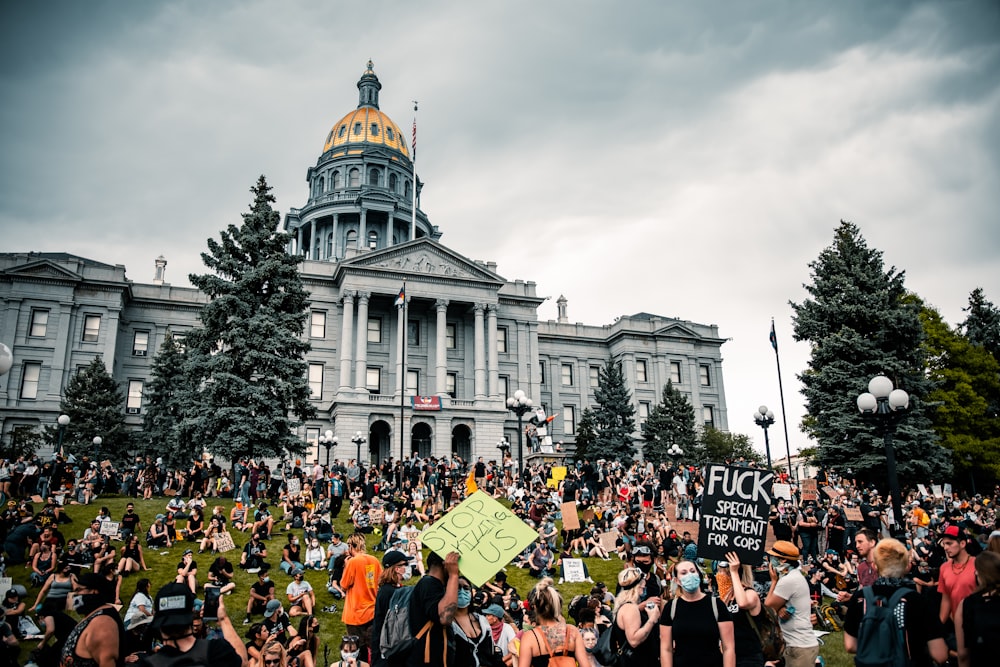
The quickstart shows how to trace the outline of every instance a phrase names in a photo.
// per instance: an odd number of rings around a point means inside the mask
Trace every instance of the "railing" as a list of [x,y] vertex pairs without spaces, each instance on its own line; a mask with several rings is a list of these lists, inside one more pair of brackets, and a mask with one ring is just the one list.
[[395,397],[391,395],[369,394],[369,402],[378,403],[390,403],[390,404],[395,402]]
[[476,400],[454,399],[450,399],[450,407],[476,407]]

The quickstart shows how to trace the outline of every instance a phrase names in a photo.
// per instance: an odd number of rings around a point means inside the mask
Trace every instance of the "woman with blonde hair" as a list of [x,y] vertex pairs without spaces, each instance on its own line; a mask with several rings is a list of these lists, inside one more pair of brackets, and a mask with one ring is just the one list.
[[288,658],[286,650],[279,640],[275,639],[269,639],[260,651],[259,656],[259,661],[255,664],[249,662],[249,667],[288,667]]
[[728,610],[721,600],[705,594],[701,589],[701,573],[696,564],[689,560],[680,560],[673,567],[673,580],[679,583],[678,596],[666,604],[660,619],[660,666],[667,667],[735,667],[736,659],[733,622]]
[[719,584],[719,595],[727,607],[733,619],[735,653],[737,667],[764,667],[764,657],[758,630],[763,620],[761,614],[763,607],[759,596],[753,588],[753,574],[750,565],[741,565],[738,555],[734,552],[728,552],[726,561],[721,562],[717,580]]
[[619,591],[615,599],[615,611],[611,631],[616,634],[612,638],[616,646],[623,646],[626,642],[632,649],[632,655],[638,665],[655,663],[659,658],[659,634],[657,626],[662,610],[662,601],[658,598],[650,598],[643,602],[641,597],[645,588],[646,575],[639,568],[630,567],[621,571],[618,576]]
[[569,667],[574,663],[585,666],[590,664],[585,645],[576,627],[567,624],[561,614],[563,602],[550,577],[544,577],[535,586],[529,594],[528,599],[535,613],[536,626],[522,635],[518,657],[518,667],[540,667],[547,664],[551,667]]

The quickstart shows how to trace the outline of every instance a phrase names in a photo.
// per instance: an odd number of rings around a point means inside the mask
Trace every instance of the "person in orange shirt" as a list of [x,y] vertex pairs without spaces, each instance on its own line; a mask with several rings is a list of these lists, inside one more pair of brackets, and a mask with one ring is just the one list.
[[379,560],[367,553],[364,534],[354,533],[347,541],[349,550],[340,585],[346,594],[342,618],[346,626],[347,635],[357,635],[361,659],[371,663],[368,651],[372,641],[371,634],[375,611],[375,605],[378,583],[382,568]]

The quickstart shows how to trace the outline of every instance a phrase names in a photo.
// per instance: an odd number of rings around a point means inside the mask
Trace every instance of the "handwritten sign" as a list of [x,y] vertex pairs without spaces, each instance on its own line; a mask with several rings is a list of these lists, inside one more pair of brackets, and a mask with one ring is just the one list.
[[110,537],[114,537],[119,534],[120,522],[106,521],[102,521],[99,527],[99,534]]
[[772,472],[759,469],[717,464],[710,464],[707,470],[698,538],[698,556],[704,558],[725,561],[727,552],[735,551],[743,564],[759,565],[763,559],[771,497],[771,489],[774,476]]
[[564,530],[577,530],[581,526],[575,502],[572,501],[568,502],[562,503],[561,508],[562,521]]
[[483,491],[477,491],[421,533],[421,540],[424,545],[444,558],[452,551],[460,553],[459,570],[475,586],[480,586],[492,577],[537,538],[537,533],[506,508]]
[[776,498],[783,498],[781,499],[791,500],[791,485],[786,483],[776,483],[772,485],[772,495]]
[[566,582],[581,582],[586,581],[586,574],[584,568],[583,560],[578,558],[562,558],[563,577]]
[[930,495],[925,485],[921,483],[918,483],[917,486],[919,492],[921,496],[926,496]]
[[221,532],[216,534],[215,539],[215,547],[218,552],[226,552],[236,548],[233,538],[228,532]]
[[935,484],[930,487],[932,492],[935,497],[942,497],[942,489],[941,485]]
[[817,481],[814,479],[803,479],[801,482],[801,495],[802,501],[818,501]]
[[855,522],[863,522],[863,517],[862,513],[860,509],[856,507],[845,507],[844,510],[845,516],[847,520]]
[[601,545],[606,551],[611,552],[615,551],[617,547],[617,540],[619,536],[619,531],[613,529],[601,534],[599,538],[599,541]]
[[289,497],[293,497],[299,495],[301,491],[301,483],[299,479],[293,477],[286,480],[286,487]]
[[823,490],[830,499],[834,500],[838,499],[840,495],[839,491],[835,488],[830,486],[824,486]]
[[953,491],[951,483],[947,483],[943,485],[943,492],[945,498],[952,498]]

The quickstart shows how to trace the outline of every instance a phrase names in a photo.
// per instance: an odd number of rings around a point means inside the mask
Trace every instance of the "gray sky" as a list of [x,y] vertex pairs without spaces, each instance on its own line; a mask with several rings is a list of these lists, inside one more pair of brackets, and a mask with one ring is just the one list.
[[131,280],[149,282],[156,255],[168,258],[168,281],[186,285],[188,273],[199,272],[206,239],[240,218],[256,176],[266,173],[283,212],[306,203],[305,170],[317,160],[330,127],[357,104],[356,83],[370,57],[382,83],[381,108],[404,129],[412,123],[412,99],[420,101],[417,169],[425,186],[421,206],[444,233],[442,243],[474,259],[497,260],[501,276],[537,281],[543,319],[556,318],[555,297],[567,296],[570,320],[603,325],[624,314],[645,311],[719,325],[722,337],[730,429],[763,440],[750,415],[763,402],[779,415],[772,442],[784,449],[774,356],[766,338],[773,315],[779,338],[792,449],[809,444],[797,429],[803,410],[796,374],[806,366],[808,346],[792,343],[789,300],[802,301],[809,263],[831,242],[839,219],[852,220],[889,264],[906,270],[907,285],[957,324],[971,289],[982,285],[991,301],[1000,302],[1000,10],[996,2],[540,2],[220,2],[7,2],[0,6],[0,245],[4,251],[64,251],[126,266]]

